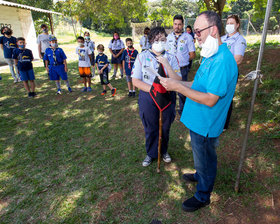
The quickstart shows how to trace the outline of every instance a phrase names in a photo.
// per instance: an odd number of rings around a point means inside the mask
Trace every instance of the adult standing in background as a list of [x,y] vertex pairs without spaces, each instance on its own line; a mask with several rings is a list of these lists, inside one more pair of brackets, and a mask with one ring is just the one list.
[[150,44],[148,39],[149,31],[150,33],[150,28],[148,27],[147,26],[144,30],[144,36],[141,37],[140,42],[140,46],[142,49],[142,51],[149,50],[150,48]]
[[4,55],[4,58],[6,62],[9,66],[10,71],[15,83],[20,82],[21,80],[19,76],[19,74],[17,66],[15,64],[13,59],[12,58],[13,51],[16,47],[17,49],[17,41],[16,37],[12,36],[13,32],[11,28],[7,27],[2,27],[1,30],[1,34],[3,34],[4,35],[0,37],[0,46],[3,51]]
[[113,65],[114,63],[114,73],[112,77],[112,78],[116,78],[116,74],[117,74],[118,67],[120,68],[121,76],[122,79],[123,77],[123,70],[121,58],[123,52],[125,48],[124,42],[120,39],[120,36],[118,32],[114,32],[113,37],[109,44],[109,49],[112,55],[111,62]]
[[[38,35],[37,39],[38,49],[40,59],[43,59],[45,54],[46,49],[50,47],[49,40],[50,34],[49,36],[48,26],[46,24],[42,24],[41,27],[41,29],[42,33]],[[45,68],[45,60],[43,60],[44,66]],[[49,78],[49,73],[48,76]]]
[[[226,30],[227,34],[221,37],[222,42],[227,44],[227,45],[229,49],[233,55],[236,61],[237,65],[239,65],[242,63],[245,52],[247,46],[245,38],[239,33],[241,22],[240,24],[240,19],[238,15],[229,15],[227,18],[226,26]],[[228,111],[227,119],[225,124],[224,129],[228,129],[231,115],[232,112],[233,100]]]
[[[195,47],[192,36],[184,31],[184,20],[182,16],[180,15],[176,15],[173,19],[173,32],[168,35],[167,38],[167,45],[166,50],[170,53],[176,56],[179,62],[180,69],[183,81],[187,81],[188,79],[189,65],[190,61],[194,59],[195,57]],[[186,98],[185,96],[179,93],[179,105],[180,107],[178,112],[180,116],[182,113]]]

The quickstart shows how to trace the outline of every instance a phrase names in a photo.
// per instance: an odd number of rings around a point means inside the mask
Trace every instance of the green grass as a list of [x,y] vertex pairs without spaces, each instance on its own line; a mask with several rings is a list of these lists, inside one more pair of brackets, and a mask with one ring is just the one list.
[[[221,136],[220,145],[217,150],[219,163],[218,174],[210,206],[192,214],[184,213],[181,209],[181,203],[187,198],[192,196],[195,190],[195,185],[185,185],[180,176],[187,171],[193,171],[193,162],[188,131],[177,117],[171,128],[169,150],[174,161],[169,165],[162,164],[162,171],[160,175],[156,174],[156,162],[146,169],[140,165],[145,156],[144,132],[138,113],[137,99],[127,99],[126,82],[119,79],[111,82],[118,90],[116,97],[112,98],[108,95],[103,98],[100,94],[102,90],[96,77],[93,93],[80,93],[81,86],[79,82],[76,62],[69,63],[69,77],[75,92],[68,94],[64,85],[63,95],[55,96],[55,84],[47,80],[45,71],[39,67],[35,68],[38,97],[34,99],[28,99],[21,84],[13,85],[9,73],[2,74],[3,79],[0,83],[0,100],[3,104],[0,109],[0,223],[147,223],[157,218],[164,223],[228,223],[234,221],[246,223],[279,223],[280,176],[279,121],[279,65],[265,57],[263,64],[265,68],[263,82],[258,91],[253,122],[254,128],[250,135],[248,146],[248,154],[241,179],[241,192],[237,194],[233,189],[250,101],[252,83],[239,81],[230,129]],[[241,76],[255,69],[257,53],[251,48],[241,70]],[[273,208],[271,204],[272,194],[276,203]],[[199,66],[196,61],[193,71]]]

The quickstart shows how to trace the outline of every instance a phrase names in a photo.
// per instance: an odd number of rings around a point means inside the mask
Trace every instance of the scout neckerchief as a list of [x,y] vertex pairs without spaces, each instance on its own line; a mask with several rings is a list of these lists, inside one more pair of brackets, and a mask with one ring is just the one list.
[[[156,76],[150,90],[150,95],[153,100],[160,111],[162,111],[164,110],[171,105],[171,97],[170,92],[165,89],[160,83],[160,81],[158,77]],[[159,64],[158,73],[161,77],[167,77],[163,66],[160,62]],[[150,51],[153,56],[156,57],[156,55],[152,52]],[[165,51],[161,54],[164,55]]]
[[175,37],[175,44],[174,45],[175,49],[175,53],[176,55],[178,44],[178,40],[182,34],[181,32],[181,34],[177,36],[175,33],[173,33]]
[[51,48],[53,52],[54,65],[57,65],[57,60],[55,52],[57,48]]
[[135,49],[133,48],[132,47],[131,54],[129,52],[129,48],[125,49],[127,50],[127,55],[128,53],[129,59],[128,68],[131,69],[131,58],[133,54]]

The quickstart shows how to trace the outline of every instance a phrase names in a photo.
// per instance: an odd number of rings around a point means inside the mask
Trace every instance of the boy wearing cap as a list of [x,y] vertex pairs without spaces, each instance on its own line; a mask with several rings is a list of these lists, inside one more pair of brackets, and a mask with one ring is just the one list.
[[59,48],[57,43],[57,39],[54,35],[50,35],[49,39],[50,47],[46,49],[44,56],[45,64],[46,69],[49,74],[50,78],[50,80],[52,80],[56,82],[57,90],[57,94],[61,94],[60,78],[65,81],[66,84],[69,92],[72,92],[72,90],[69,83],[67,73],[67,64],[66,60],[67,58],[64,52],[61,48]]

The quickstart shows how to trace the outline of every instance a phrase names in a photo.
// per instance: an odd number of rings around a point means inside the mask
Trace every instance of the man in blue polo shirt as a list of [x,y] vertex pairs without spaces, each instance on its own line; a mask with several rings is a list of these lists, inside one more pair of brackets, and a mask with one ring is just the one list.
[[218,145],[218,139],[223,130],[227,115],[228,109],[234,94],[237,80],[238,71],[236,62],[232,54],[228,49],[226,44],[222,44],[220,36],[222,28],[222,23],[220,18],[214,11],[204,11],[198,17],[194,25],[195,36],[199,43],[202,47],[201,54],[203,58],[200,66],[196,74],[193,82],[184,82],[165,78],[161,78],[161,84],[169,91],[173,90],[179,92],[187,97],[184,109],[181,118],[182,123],[184,123],[186,127],[190,129],[191,142],[196,172],[195,174],[184,174],[183,177],[187,182],[198,182],[195,195],[183,203],[183,209],[188,212],[192,212],[200,208],[210,204],[210,196],[213,189],[217,171],[217,161],[216,148]]

